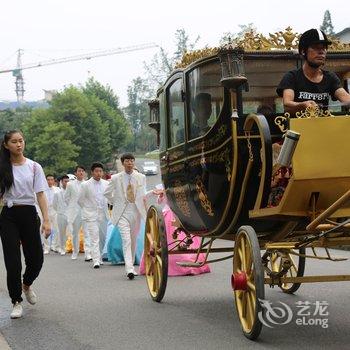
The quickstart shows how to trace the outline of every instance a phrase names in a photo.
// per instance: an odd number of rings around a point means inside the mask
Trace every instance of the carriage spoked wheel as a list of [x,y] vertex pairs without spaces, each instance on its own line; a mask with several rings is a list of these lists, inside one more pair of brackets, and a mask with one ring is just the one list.
[[253,228],[249,226],[241,226],[238,231],[235,238],[233,265],[233,273],[231,281],[235,300],[236,307],[244,335],[248,338],[252,340],[256,339],[259,335],[261,331],[262,325],[258,315],[264,312],[258,299],[264,299],[264,273],[258,240],[255,232]]
[[151,296],[154,301],[159,302],[163,299],[166,290],[168,271],[168,251],[166,233],[164,221],[161,209],[155,206],[151,206],[148,210],[145,228],[145,235],[144,254],[146,277],[148,288]]
[[[283,265],[283,260],[287,258],[290,262],[290,267],[285,277],[301,277],[304,275],[305,265],[305,256],[302,256],[293,255],[287,252],[285,258],[284,258],[276,252],[272,252],[270,258],[271,267],[271,271],[276,272],[281,272]],[[280,287],[284,293],[292,294],[298,290],[302,283],[283,283]],[[298,253],[304,255],[306,251],[304,247],[300,247]]]

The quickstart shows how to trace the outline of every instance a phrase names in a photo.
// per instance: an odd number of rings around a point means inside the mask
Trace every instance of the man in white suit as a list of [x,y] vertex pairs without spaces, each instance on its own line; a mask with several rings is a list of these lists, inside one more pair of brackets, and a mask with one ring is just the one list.
[[91,255],[93,262],[93,268],[98,269],[102,263],[101,257],[105,242],[107,232],[108,214],[108,205],[107,200],[104,196],[104,192],[108,185],[108,181],[102,179],[104,169],[102,163],[96,162],[91,165],[91,178],[82,184],[79,196],[78,203],[82,209],[82,215],[83,225],[89,235],[90,241]]
[[55,185],[55,179],[53,175],[47,173],[46,178],[48,184],[48,188],[45,192],[48,204],[48,210],[49,218],[51,226],[51,234],[49,238],[43,238],[44,254],[49,254],[50,249],[54,251],[58,251],[57,242],[58,244],[57,237],[58,230],[57,227],[57,217],[56,212],[53,207],[53,200],[54,196],[59,190]]
[[112,223],[118,227],[120,231],[123,245],[123,252],[127,277],[132,280],[137,273],[134,268],[135,253],[136,247],[136,240],[140,227],[141,218],[145,220],[146,216],[146,210],[144,200],[146,192],[146,176],[134,170],[135,157],[130,153],[122,154],[121,161],[125,170],[117,174],[113,175],[104,193],[105,196],[113,207],[111,218]]
[[[81,186],[84,181],[85,173],[85,169],[82,165],[78,165],[75,170],[76,180],[70,181],[67,185],[67,187],[64,198],[67,205],[67,214],[68,230],[72,235],[73,251],[71,259],[76,260],[79,252],[79,233],[82,226],[81,209],[78,203],[79,193],[80,195]],[[83,226],[84,239],[84,243],[85,261],[91,261],[90,242],[89,237],[86,233],[86,231]]]
[[58,192],[54,193],[53,203],[52,205],[54,210],[55,210],[57,215],[58,237],[58,250],[61,255],[65,255],[66,234],[67,228],[67,205],[65,202],[64,197],[67,185],[69,181],[68,175],[63,175],[60,181],[61,187]]

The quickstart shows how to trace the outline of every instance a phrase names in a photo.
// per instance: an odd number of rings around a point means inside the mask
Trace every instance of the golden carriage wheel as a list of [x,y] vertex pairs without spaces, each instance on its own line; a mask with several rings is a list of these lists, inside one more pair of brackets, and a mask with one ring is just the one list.
[[145,269],[148,288],[151,296],[154,301],[159,302],[163,299],[166,290],[168,271],[168,252],[166,232],[164,221],[161,209],[156,206],[151,206],[148,210],[147,214],[146,225],[144,251]]
[[258,315],[263,312],[259,299],[264,299],[264,273],[258,240],[254,229],[250,226],[241,226],[238,231],[235,238],[233,265],[233,273],[231,282],[237,311],[244,335],[248,338],[252,340],[256,339],[259,335],[261,331],[262,325]]
[[[304,275],[305,267],[305,256],[298,256],[287,253],[288,258],[291,262],[291,266],[286,275],[286,277],[301,277]],[[277,253],[273,252],[270,259],[271,267],[272,272],[279,272],[282,270],[283,258],[279,255]],[[284,293],[292,294],[298,290],[302,283],[283,283],[280,287]],[[305,247],[300,247],[298,253],[304,255],[305,255]]]

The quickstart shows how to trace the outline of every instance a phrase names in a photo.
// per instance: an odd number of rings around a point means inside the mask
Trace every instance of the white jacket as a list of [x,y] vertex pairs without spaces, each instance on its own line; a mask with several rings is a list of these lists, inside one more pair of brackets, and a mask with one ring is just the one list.
[[[82,219],[86,221],[95,221],[98,217],[98,211],[99,211],[96,193],[95,182],[96,182],[92,177],[81,185],[81,189],[78,200],[78,204],[82,209]],[[108,181],[101,179],[100,181],[102,194],[102,198],[103,202],[102,205],[102,209],[105,214],[106,218],[108,218],[108,206],[107,199],[103,196],[104,192],[108,185]]]
[[53,187],[50,187],[44,192],[46,196],[48,204],[48,212],[50,216],[55,215],[56,213],[55,209],[53,207],[53,201],[55,194],[59,192],[61,190],[55,186],[51,186]]
[[67,219],[68,223],[72,224],[75,220],[76,217],[81,214],[81,209],[79,206],[78,201],[79,195],[83,181],[74,180],[69,182],[68,182],[64,197],[65,201],[67,205]]
[[66,216],[67,214],[67,205],[64,199],[65,192],[66,190],[62,188],[60,188],[59,191],[54,194],[54,196],[52,206],[58,215],[62,215]]
[[[113,175],[104,193],[105,197],[107,198],[109,203],[113,205],[113,208],[111,216],[111,221],[113,225],[117,225],[128,203],[126,194],[126,190],[124,184],[124,178],[125,172],[123,172]],[[144,200],[145,195],[146,191],[146,176],[135,171],[131,175],[133,179],[136,183],[135,194],[135,203],[138,210],[143,220],[147,219],[146,218],[146,210]]]

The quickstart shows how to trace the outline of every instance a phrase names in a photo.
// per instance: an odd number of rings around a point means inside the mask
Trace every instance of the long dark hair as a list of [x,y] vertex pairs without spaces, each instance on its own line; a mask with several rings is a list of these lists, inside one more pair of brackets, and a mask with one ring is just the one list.
[[10,154],[9,150],[5,148],[5,144],[7,144],[13,134],[20,133],[23,137],[23,133],[19,130],[10,130],[5,133],[3,139],[1,143],[0,154],[0,198],[4,195],[6,189],[8,189],[12,186],[14,181],[11,161],[10,158]]

